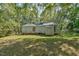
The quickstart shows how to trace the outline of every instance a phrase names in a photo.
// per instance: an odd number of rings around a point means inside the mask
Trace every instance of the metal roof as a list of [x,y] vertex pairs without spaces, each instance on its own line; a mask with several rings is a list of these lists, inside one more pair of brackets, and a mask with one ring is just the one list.
[[49,23],[45,23],[42,25],[56,25],[56,23],[50,22]]
[[45,26],[52,25],[56,25],[56,23],[50,22],[49,23],[37,24],[26,24],[22,26]]
[[37,26],[34,24],[24,24],[26,25],[22,25],[25,26]]

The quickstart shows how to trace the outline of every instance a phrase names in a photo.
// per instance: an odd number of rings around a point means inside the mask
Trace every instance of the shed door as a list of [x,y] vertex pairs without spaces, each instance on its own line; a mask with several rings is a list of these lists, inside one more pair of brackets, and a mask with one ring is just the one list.
[[36,28],[34,27],[33,27],[33,31],[34,33]]

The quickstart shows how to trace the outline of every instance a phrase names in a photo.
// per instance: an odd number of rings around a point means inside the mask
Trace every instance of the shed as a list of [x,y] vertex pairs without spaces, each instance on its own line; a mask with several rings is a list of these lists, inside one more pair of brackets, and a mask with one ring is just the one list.
[[35,33],[36,34],[41,34],[50,35],[54,35],[56,30],[56,24],[52,22],[48,23],[38,24],[27,24],[22,26],[22,33],[27,34],[31,33],[31,34]]
[[44,33],[47,35],[54,35],[56,30],[56,24],[52,22],[48,22],[50,23],[45,23],[43,24],[44,28]]
[[35,29],[36,25],[34,24],[26,24],[22,26],[22,33],[25,34],[30,34],[35,33]]

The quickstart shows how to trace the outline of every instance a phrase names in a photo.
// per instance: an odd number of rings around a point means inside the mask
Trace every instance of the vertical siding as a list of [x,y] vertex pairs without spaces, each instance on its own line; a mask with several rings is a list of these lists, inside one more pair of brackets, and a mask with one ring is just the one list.
[[39,33],[47,35],[54,35],[54,25],[50,26],[23,26],[22,29],[22,33],[37,33],[35,34]]
[[45,34],[48,35],[54,35],[54,26],[49,26],[44,28],[47,28],[45,30]]

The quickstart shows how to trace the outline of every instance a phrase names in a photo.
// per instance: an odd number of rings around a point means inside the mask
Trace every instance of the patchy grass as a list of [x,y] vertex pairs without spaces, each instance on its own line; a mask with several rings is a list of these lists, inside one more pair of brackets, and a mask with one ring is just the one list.
[[73,37],[63,36],[51,36],[37,35],[16,35],[12,36],[9,36],[1,38],[0,39],[0,55],[4,56],[8,55],[9,56],[32,56],[30,55],[37,56],[57,56],[61,55],[66,56],[71,56],[76,55],[74,56],[79,56],[79,37],[77,36]]

